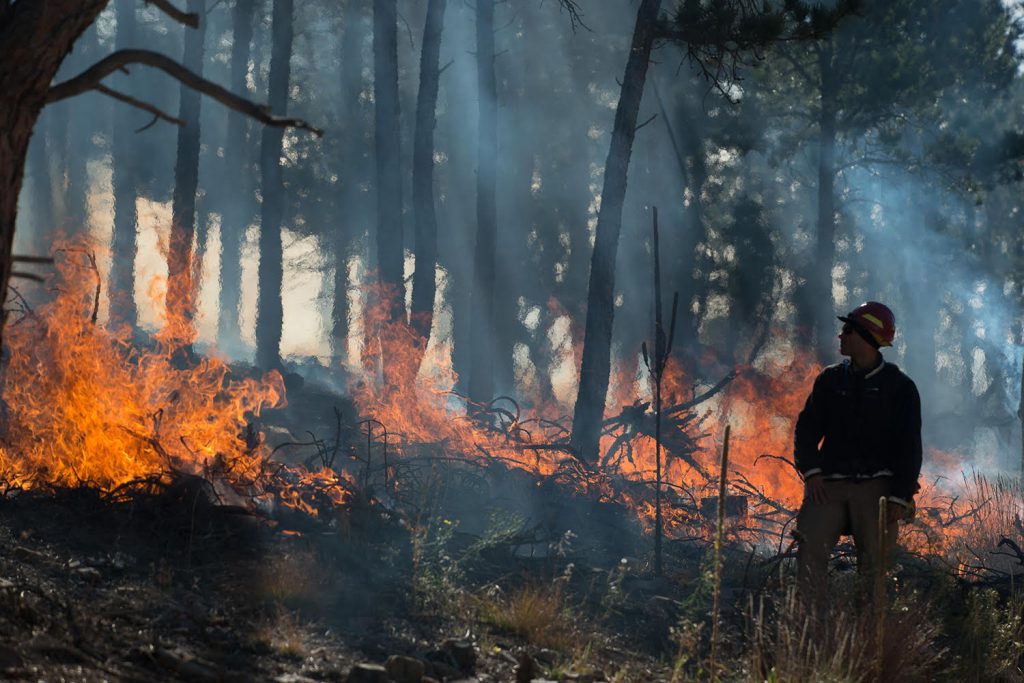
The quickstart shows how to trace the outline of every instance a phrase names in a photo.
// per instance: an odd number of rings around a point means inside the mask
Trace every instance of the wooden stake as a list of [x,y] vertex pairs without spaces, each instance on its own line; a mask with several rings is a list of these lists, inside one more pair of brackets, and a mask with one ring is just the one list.
[[711,648],[710,671],[713,680],[718,680],[717,663],[719,633],[722,562],[722,541],[724,534],[727,481],[728,451],[731,428],[728,424],[725,429],[720,468],[716,532],[714,544],[714,573]]
[[[1020,391],[1020,398],[1017,415],[1021,424],[1021,441],[1022,445],[1021,460],[1021,477],[1024,478],[1024,375],[1022,375],[1022,381]],[[1024,358],[1022,358],[1022,367],[1024,367]]]
[[654,568],[655,576],[661,577],[663,570],[662,556],[663,534],[662,491],[662,476],[663,472],[661,446],[662,399],[661,387],[664,371],[672,349],[678,303],[678,292],[674,293],[669,328],[666,335],[663,318],[660,276],[660,252],[657,207],[653,207],[652,240],[654,263],[654,280],[653,285],[655,324],[654,353],[653,358],[649,355],[645,341],[641,347],[644,362],[652,378],[654,389],[655,432],[656,454],[655,495]]
[[876,653],[875,657],[876,671],[876,681],[881,682],[884,671],[883,652],[886,610],[885,605],[886,601],[885,580],[886,574],[887,530],[887,510],[888,502],[886,496],[881,496],[878,503],[878,563],[874,589],[875,627]]

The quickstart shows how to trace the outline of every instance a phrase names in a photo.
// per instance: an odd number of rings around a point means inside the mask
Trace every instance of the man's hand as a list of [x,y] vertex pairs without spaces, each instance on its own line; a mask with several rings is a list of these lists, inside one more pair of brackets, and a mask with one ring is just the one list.
[[910,519],[908,515],[909,511],[908,508],[898,503],[888,501],[886,511],[887,523],[890,524]]
[[823,476],[819,474],[815,474],[805,480],[804,495],[804,501],[809,500],[814,503],[819,504],[823,504],[827,503],[829,499],[827,494]]

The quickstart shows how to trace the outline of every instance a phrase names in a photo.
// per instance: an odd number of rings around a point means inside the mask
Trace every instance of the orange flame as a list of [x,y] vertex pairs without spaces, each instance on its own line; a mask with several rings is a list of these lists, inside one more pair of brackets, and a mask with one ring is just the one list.
[[[612,379],[605,424],[611,425],[601,439],[602,463],[590,470],[574,466],[577,460],[568,453],[568,421],[553,401],[532,406],[535,414],[526,417],[512,400],[498,400],[487,406],[473,406],[451,394],[457,380],[447,348],[436,348],[423,359],[423,346],[405,323],[388,321],[388,307],[380,303],[364,312],[373,342],[372,353],[364,356],[363,372],[350,388],[361,414],[384,423],[399,458],[428,449],[467,459],[489,459],[545,477],[557,475],[560,481],[602,499],[625,501],[645,524],[653,523],[654,513],[652,492],[655,475],[655,447],[649,381],[637,376],[636,367],[620,367]],[[683,490],[700,493],[717,475],[717,446],[705,437],[719,435],[727,422],[733,425],[730,492],[773,504],[779,514],[798,505],[803,486],[788,460],[792,445],[793,423],[821,366],[789,348],[775,349],[773,361],[742,369],[720,393],[691,409],[697,411],[683,430],[674,429],[668,416],[663,421],[663,482],[669,497]],[[667,411],[701,393],[675,360],[669,363],[663,383],[663,403]],[[695,505],[679,500],[666,506],[668,530],[703,524]]]
[[[69,246],[57,250],[57,296],[34,311],[26,310],[5,329],[8,357],[4,378],[4,438],[0,450],[0,479],[8,489],[89,486],[109,492],[141,480],[165,478],[173,472],[199,475],[226,485],[253,500],[264,495],[270,483],[267,466],[268,450],[250,426],[251,419],[260,415],[262,409],[284,406],[285,394],[281,375],[274,371],[258,379],[234,375],[223,361],[215,358],[186,359],[180,344],[183,328],[181,321],[170,320],[149,349],[133,345],[130,328],[107,329],[92,321],[97,275],[89,270],[90,246]],[[334,474],[294,473],[291,478],[317,477],[321,490],[330,488],[325,480],[334,475],[337,489],[343,488]],[[299,494],[291,493],[281,497],[299,506]],[[342,502],[343,495],[336,491],[331,494],[336,502]],[[280,480],[273,487],[287,489]],[[279,480],[285,470],[277,466]]]

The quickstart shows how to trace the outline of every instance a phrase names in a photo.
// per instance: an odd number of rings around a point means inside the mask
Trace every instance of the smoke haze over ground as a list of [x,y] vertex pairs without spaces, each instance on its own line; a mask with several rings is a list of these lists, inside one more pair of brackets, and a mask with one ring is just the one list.
[[[885,355],[909,372],[922,390],[926,444],[961,454],[964,465],[1015,471],[1020,459],[1021,310],[1024,264],[1016,157],[1004,140],[1017,129],[1021,99],[1020,58],[1011,51],[1020,33],[997,2],[904,2],[892,9],[875,2],[840,22],[831,41],[838,90],[821,94],[820,41],[798,42],[754,54],[722,88],[738,101],[730,103],[672,41],[658,43],[641,107],[617,256],[614,366],[624,377],[638,375],[640,345],[652,335],[650,209],[659,207],[665,298],[682,295],[676,348],[692,382],[710,384],[744,360],[765,325],[773,338],[761,353],[805,348],[826,363],[838,360],[835,316],[870,298],[891,304],[899,324],[896,347]],[[569,15],[555,2],[515,2],[496,5],[497,159],[496,338],[474,338],[468,323],[468,293],[473,290],[478,120],[475,10],[465,3],[449,3],[444,22],[434,161],[439,253],[433,346],[450,350],[460,377],[470,370],[465,350],[481,343],[495,349],[495,395],[552,397],[568,413],[574,400],[589,272],[604,166],[636,8],[630,3],[580,3],[585,26],[573,28]],[[297,3],[288,112],[324,128],[324,138],[286,131],[282,156],[285,198],[282,355],[287,363],[344,387],[363,347],[364,286],[376,271],[373,43],[370,2]],[[244,167],[225,167],[228,109],[205,99],[202,108],[196,255],[202,260],[198,326],[199,347],[252,361],[258,299],[259,127],[249,123]],[[59,233],[91,233],[106,249],[99,266],[109,273],[114,210],[112,128],[123,105],[94,93],[48,107],[36,130],[21,205],[15,253],[39,252]],[[134,294],[141,328],[154,330],[160,319],[152,296],[165,276],[177,129],[162,122],[133,134],[128,160],[139,214]],[[398,49],[402,153],[402,216],[408,288],[415,265],[412,151],[425,3],[399,3]],[[244,217],[239,320],[241,342],[217,338],[221,299],[222,217],[230,205]],[[829,96],[838,115],[834,137],[834,250],[832,263],[821,263],[817,249],[822,103]],[[210,3],[203,74],[216,83],[230,81],[233,3]],[[178,86],[163,74],[141,67],[109,78],[109,85],[169,112],[177,112]],[[183,29],[150,5],[134,7],[137,45],[180,57]],[[114,49],[122,4],[112,3],[69,58],[65,78]],[[258,2],[247,83],[249,97],[266,102],[270,53],[270,3]],[[875,35],[889,12],[903,12],[927,31],[899,40]],[[338,277],[347,281],[347,336],[332,338]],[[85,222],[76,222],[71,188],[85,168]],[[832,291],[813,291],[815,268],[827,272]],[[132,130],[150,123],[148,113],[127,110]],[[37,301],[45,291],[28,282],[22,289]],[[346,101],[344,80],[356,85],[357,99]]]

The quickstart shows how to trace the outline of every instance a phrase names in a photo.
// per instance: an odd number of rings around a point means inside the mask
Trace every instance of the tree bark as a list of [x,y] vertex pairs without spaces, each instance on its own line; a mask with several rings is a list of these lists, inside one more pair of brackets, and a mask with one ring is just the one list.
[[[225,173],[237,173],[237,185],[222,188],[220,282],[218,333],[219,344],[226,349],[236,349],[242,346],[239,317],[241,282],[241,250],[251,209],[250,204],[253,195],[246,152],[250,128],[248,117],[233,111],[228,114],[227,134],[224,152]],[[230,81],[231,91],[241,94],[247,91],[246,78],[249,66],[255,11],[255,0],[236,0],[232,13],[233,32]]]
[[[46,102],[50,84],[62,62],[79,36],[91,24],[106,5],[106,0],[81,1],[64,0],[59,2],[7,4],[0,12],[0,62],[4,67],[0,72],[0,305],[6,298],[11,271],[11,259],[17,212],[17,201],[23,183],[25,163],[29,142],[40,112]],[[0,318],[0,342],[2,342],[2,318]]]
[[336,358],[343,359],[347,354],[347,343],[349,331],[348,282],[348,262],[354,243],[365,229],[363,221],[367,212],[365,194],[360,187],[370,179],[366,169],[368,154],[366,135],[368,128],[365,108],[360,99],[363,88],[363,66],[362,44],[367,31],[368,4],[366,0],[351,0],[346,3],[340,49],[342,105],[342,120],[345,126],[341,145],[340,208],[333,246],[335,261],[334,297],[332,315],[332,350]]
[[30,186],[31,192],[30,202],[33,219],[30,228],[28,248],[32,254],[44,255],[55,227],[55,213],[53,209],[54,197],[50,158],[50,152],[53,146],[51,140],[57,127],[50,113],[43,113],[37,121],[36,130],[29,145],[28,156],[28,172],[31,182]]
[[[266,370],[281,368],[280,347],[283,319],[282,287],[283,271],[282,236],[281,232],[285,206],[285,200],[280,161],[282,149],[283,129],[267,127],[263,131],[261,149],[262,206],[260,235],[259,288],[259,301],[256,324],[256,365]],[[272,40],[269,82],[269,106],[274,113],[282,115],[286,114],[293,35],[293,0],[274,0],[272,18]]]
[[[96,128],[96,120],[92,117],[68,115],[69,124],[64,134],[63,144],[66,151],[64,172],[66,176],[64,207],[64,213],[61,218],[61,226],[69,235],[78,234],[87,234],[89,230],[87,198],[89,187],[88,164],[93,155],[91,139]],[[97,28],[92,25],[75,45],[73,66],[80,70],[97,58],[100,48]],[[74,105],[70,102],[54,105],[69,112]],[[94,95],[93,102],[98,106],[99,95]]]
[[495,291],[496,199],[497,107],[494,36],[494,0],[476,0],[477,75],[479,108],[477,186],[477,225],[473,263],[474,273],[470,310],[473,341],[470,360],[469,397],[476,402],[485,403],[494,398],[493,386],[494,374],[494,350],[496,342],[495,313]]
[[[137,156],[133,147],[134,110],[123,104],[118,104],[114,108],[111,158],[114,210],[113,231],[111,247],[111,269],[109,281],[110,317],[113,322],[126,324],[135,327],[137,323],[137,309],[134,295],[135,283],[135,262],[137,250],[137,212],[136,208],[137,192]],[[115,50],[137,47],[136,40],[137,21],[135,15],[137,0],[116,0],[117,33],[115,43]]]
[[616,112],[610,148],[605,167],[602,194],[590,271],[584,344],[571,438],[572,447],[583,461],[593,463],[598,460],[600,433],[609,379],[614,300],[615,265],[627,180],[627,173],[661,0],[641,0]]
[[831,333],[824,323],[831,320],[830,315],[822,319],[819,314],[822,310],[831,311],[834,307],[832,296],[832,268],[835,257],[835,217],[836,209],[834,188],[836,173],[835,165],[836,127],[836,97],[838,93],[838,86],[833,63],[833,51],[831,37],[821,42],[819,60],[821,108],[819,122],[818,193],[817,232],[815,258],[808,281],[809,287],[808,294],[820,298],[815,302],[809,302],[807,328],[815,337],[819,359],[826,364],[834,355]]
[[[700,101],[686,97],[681,105],[684,112],[683,120],[686,127],[681,133],[687,183],[691,196],[685,211],[687,219],[687,233],[681,241],[678,261],[680,265],[679,282],[680,299],[682,303],[680,314],[680,324],[685,345],[695,349],[697,344],[700,321],[706,307],[708,276],[706,265],[696,252],[697,246],[706,240],[707,232],[704,220],[705,216],[702,194],[707,175],[702,129],[706,115]],[[694,272],[699,265],[702,271],[699,279],[694,280]],[[693,83],[695,92],[704,92],[698,83]],[[695,300],[697,304],[697,313],[693,311]]]
[[[179,127],[172,208],[172,222],[169,242],[168,263],[168,287],[166,299],[167,324],[171,324],[175,340],[184,345],[191,345],[195,337],[194,323],[196,300],[196,283],[193,270],[193,246],[196,230],[196,195],[198,186],[200,139],[200,94],[181,83],[178,117],[186,123]],[[201,76],[203,67],[203,47],[207,21],[204,16],[196,29],[184,31],[183,66]],[[187,6],[190,13],[202,14],[206,0],[188,0]]]
[[425,347],[431,332],[435,294],[435,274],[437,259],[437,222],[434,195],[434,135],[440,74],[439,59],[446,0],[429,0],[427,10],[422,47],[413,159],[413,194],[415,225],[415,268],[412,293],[411,325]]
[[378,224],[377,235],[377,258],[378,276],[384,290],[381,294],[389,298],[390,319],[394,321],[404,320],[404,260],[402,216],[399,98],[398,91],[397,40],[397,15],[396,0],[374,0],[373,28],[375,131]]

